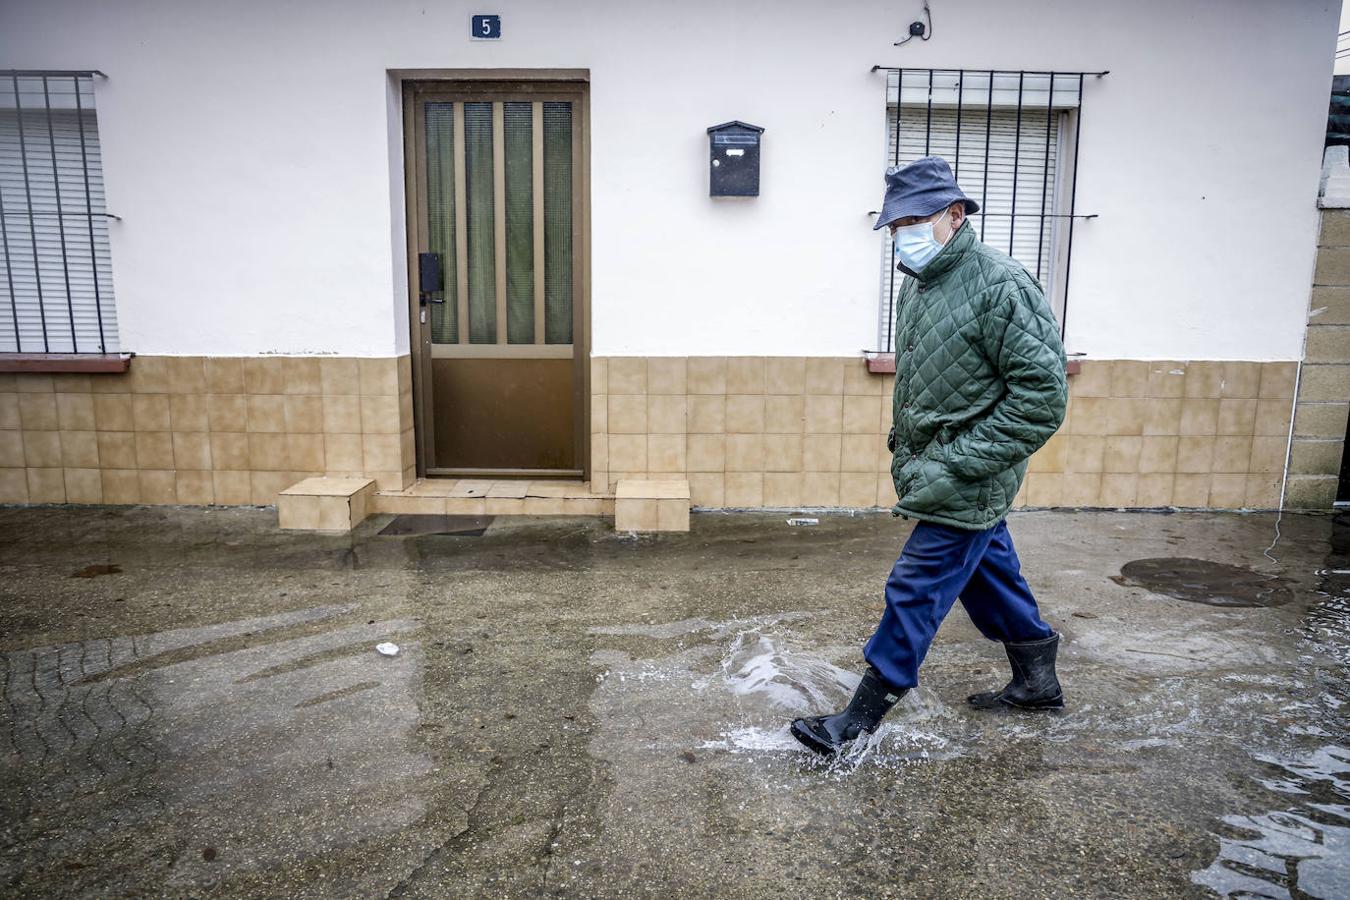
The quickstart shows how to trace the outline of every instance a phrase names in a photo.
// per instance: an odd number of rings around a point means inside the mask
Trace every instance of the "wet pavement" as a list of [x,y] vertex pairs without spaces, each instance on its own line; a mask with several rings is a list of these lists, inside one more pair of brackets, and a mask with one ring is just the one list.
[[[7,896],[792,897],[1350,897],[1350,737],[1345,706],[1350,662],[1350,530],[1323,516],[1026,511],[1009,522],[1047,619],[1065,634],[1060,669],[1070,707],[1063,714],[992,714],[965,709],[964,696],[1007,679],[1000,647],[983,640],[957,608],[945,622],[915,690],[867,745],[828,765],[799,750],[784,730],[790,717],[841,705],[858,677],[861,647],[880,614],[882,585],[909,525],[886,515],[819,515],[819,526],[787,526],[784,515],[695,514],[690,535],[619,536],[602,520],[495,518],[482,534],[379,534],[391,517],[374,517],[349,536],[280,534],[269,509],[0,508],[0,657],[5,705],[0,715],[0,892]],[[385,640],[400,645],[396,657],[375,652]]]

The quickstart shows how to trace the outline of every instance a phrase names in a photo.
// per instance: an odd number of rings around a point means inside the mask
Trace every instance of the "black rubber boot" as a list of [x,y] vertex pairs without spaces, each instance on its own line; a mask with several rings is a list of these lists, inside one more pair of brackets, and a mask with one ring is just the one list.
[[790,729],[793,736],[806,747],[820,754],[834,754],[841,750],[845,744],[874,731],[884,716],[906,693],[905,689],[893,690],[870,664],[846,709],[833,715],[800,718],[793,721]]
[[1001,691],[977,693],[967,698],[967,702],[974,707],[984,709],[1003,707],[1031,710],[1064,709],[1063,693],[1055,671],[1055,663],[1060,635],[1054,634],[1048,638],[1027,642],[1006,642],[1004,646],[1012,669],[1013,678]]

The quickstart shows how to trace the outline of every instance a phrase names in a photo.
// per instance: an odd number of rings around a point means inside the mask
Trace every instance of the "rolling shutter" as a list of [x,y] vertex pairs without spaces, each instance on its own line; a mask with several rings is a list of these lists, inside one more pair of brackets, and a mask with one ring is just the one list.
[[[991,104],[986,76],[968,74],[959,118],[960,132],[958,153],[956,93],[954,77],[937,78],[931,89],[935,105],[928,106],[927,70],[906,70],[904,104],[897,105],[896,74],[892,71],[887,116],[886,165],[904,165],[926,155],[940,156],[950,163],[962,190],[982,207],[970,222],[985,242],[1014,257],[1053,294],[1055,217],[1062,202],[1058,164],[1068,113],[1063,107],[1077,102],[1072,79],[1057,79],[1053,104],[1047,95],[1048,78],[1025,79],[1022,108],[1017,108],[1017,75],[998,75]],[[888,233],[882,232],[880,348],[891,350],[895,300],[906,276],[894,270],[893,247]]]
[[119,350],[99,144],[92,80],[88,75],[19,75],[0,77],[0,314],[0,352],[47,353],[113,353]]

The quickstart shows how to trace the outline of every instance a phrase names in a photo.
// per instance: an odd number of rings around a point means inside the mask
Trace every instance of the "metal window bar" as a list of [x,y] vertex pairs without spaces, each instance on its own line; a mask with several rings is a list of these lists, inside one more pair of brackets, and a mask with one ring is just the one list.
[[0,262],[5,267],[0,287],[0,353],[66,353],[100,355],[119,352],[107,228],[108,213],[105,206],[93,84],[97,70],[0,70]]
[[[887,152],[891,165],[901,166],[925,154],[946,157],[958,178],[965,171],[967,194],[980,197],[979,236],[1005,248],[1046,286],[1053,302],[1058,299],[1061,334],[1067,320],[1067,291],[1075,220],[1096,218],[1076,212],[1076,184],[1084,84],[1086,76],[1103,77],[1107,72],[1085,72],[895,68],[876,66],[873,71],[887,71]],[[883,248],[885,298],[879,330],[881,352],[894,352],[895,305],[904,279],[896,279],[892,242],[887,234]],[[1028,212],[1026,198],[1040,188],[1040,211]],[[1061,234],[1052,223],[1067,221],[1059,248]],[[985,114],[968,115],[967,102]]]
[[[993,98],[995,93],[992,89],[995,73],[992,69],[989,73],[989,89],[987,93],[985,142],[983,159],[984,163],[981,194],[981,210],[987,209],[988,165],[990,154],[990,144],[992,132]],[[980,235],[982,242],[984,238],[986,219],[982,217],[980,221]],[[897,94],[897,111],[900,106],[900,98],[898,89]],[[964,71],[960,76],[960,80],[964,82]]]
[[[893,352],[894,325],[895,317],[894,304],[896,296],[896,267],[894,263],[893,243],[888,235],[885,246],[891,254],[891,264],[886,266],[888,274],[886,312],[880,330],[884,337],[885,352]],[[896,120],[894,134],[894,148],[891,162],[892,166],[898,166],[900,159],[900,139],[902,124],[903,107],[897,103],[895,116]],[[905,69],[898,69],[898,80],[903,81]]]
[[[1054,72],[1050,77],[1050,83],[1047,95],[1045,145],[1043,156],[1044,166],[1042,180],[1041,207],[1040,213],[1041,221],[1045,222],[1049,179],[1051,127],[1053,118]],[[1038,242],[1037,253],[1037,273],[1041,273],[1043,244]]]
[[[1014,138],[1012,192],[1010,213],[1009,246],[1008,252],[1010,256],[1014,254],[1016,235],[1016,207],[1018,178],[1020,165],[1021,129],[1023,106],[1025,73],[1019,72]],[[1053,92],[1051,91],[1051,103],[1053,98]],[[1037,275],[1038,280],[1040,276],[1039,269]]]
[[[1073,146],[1073,164],[1069,206],[1071,214],[1068,220],[1068,230],[1064,269],[1064,290],[1067,299],[1067,294],[1072,257],[1074,226],[1074,218],[1072,214],[1075,202],[1082,115],[1081,110],[1081,101],[1085,73],[1077,73],[1077,92],[1080,102],[1075,120]],[[1061,317],[1061,336],[1063,336],[1067,321],[1068,305],[1066,301]]]

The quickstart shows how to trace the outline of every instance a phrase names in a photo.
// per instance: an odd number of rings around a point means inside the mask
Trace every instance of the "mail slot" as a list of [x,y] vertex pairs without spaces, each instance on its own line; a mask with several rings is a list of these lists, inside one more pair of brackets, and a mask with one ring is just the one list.
[[758,196],[760,183],[760,150],[763,128],[734,120],[707,128],[710,141],[710,196]]

